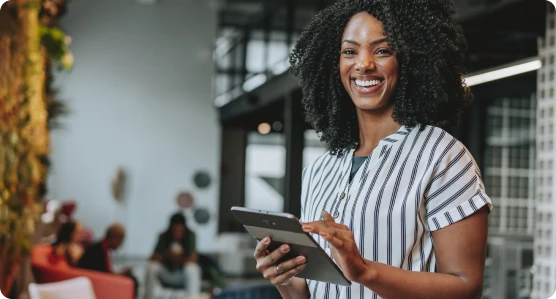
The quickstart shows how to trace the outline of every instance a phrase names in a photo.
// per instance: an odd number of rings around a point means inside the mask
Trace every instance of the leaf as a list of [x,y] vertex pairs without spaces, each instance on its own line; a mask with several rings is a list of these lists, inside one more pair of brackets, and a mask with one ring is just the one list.
[[17,6],[15,5],[11,6],[9,6],[9,13],[11,17],[15,20],[18,20],[18,13]]
[[44,166],[48,168],[51,166],[51,162],[49,157],[47,156],[49,155],[37,155],[37,158],[40,163]]
[[29,104],[29,98],[26,96],[25,96],[22,101],[21,100],[19,107],[20,105],[20,109],[23,108]]
[[19,127],[17,128],[23,128],[28,125],[31,119],[30,115],[28,114],[24,116],[24,118],[19,121],[17,126]]
[[20,88],[19,90],[20,94],[26,94],[29,89],[27,85],[25,84],[21,84]]
[[58,28],[54,28],[43,26],[41,29],[41,42],[46,49],[50,56],[55,59],[58,64],[58,69],[68,71],[72,69],[73,65],[73,56],[66,42],[67,38],[66,34]]
[[22,8],[27,9],[37,9],[41,7],[39,1],[34,1],[30,0],[26,2],[22,5]]

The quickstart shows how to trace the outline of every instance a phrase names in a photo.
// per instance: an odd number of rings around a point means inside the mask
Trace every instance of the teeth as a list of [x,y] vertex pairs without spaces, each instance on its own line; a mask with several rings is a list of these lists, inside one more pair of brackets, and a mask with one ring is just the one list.
[[373,80],[367,81],[359,80],[355,80],[356,85],[364,87],[375,86],[381,83],[381,80]]

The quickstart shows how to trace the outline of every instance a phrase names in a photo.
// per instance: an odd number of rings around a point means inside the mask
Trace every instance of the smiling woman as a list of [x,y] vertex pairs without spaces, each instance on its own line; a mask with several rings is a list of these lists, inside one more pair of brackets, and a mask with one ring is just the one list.
[[[347,87],[348,74],[343,72],[351,72],[351,79],[358,79],[350,69],[365,67],[378,68],[377,72],[368,69],[360,75],[363,81],[380,80],[388,74],[389,78],[384,78],[387,86],[381,87],[382,92],[386,92],[394,106],[389,116],[404,125],[429,124],[448,130],[457,126],[466,107],[472,98],[462,79],[465,73],[463,52],[467,47],[460,27],[455,24],[453,4],[449,1],[340,1],[318,14],[305,30],[297,43],[290,60],[294,75],[299,79],[304,95],[303,102],[307,119],[322,136],[322,140],[328,144],[332,153],[342,154],[346,149],[354,148],[359,141],[359,126],[355,111],[359,101],[366,98],[352,98],[355,88]],[[367,27],[361,25],[371,19],[376,20]],[[360,12],[366,12],[368,17],[361,17]]]
[[284,298],[355,298],[414,299],[429,298],[462,299],[481,298],[486,248],[488,212],[492,204],[484,189],[479,169],[466,147],[445,131],[457,125],[472,96],[464,84],[463,52],[465,45],[460,28],[455,24],[453,4],[450,0],[342,0],[318,14],[302,34],[291,56],[292,70],[300,81],[307,119],[328,145],[329,151],[307,167],[303,172],[302,211],[303,230],[311,234],[341,268],[346,278],[353,282],[349,287],[292,277],[304,269],[306,258],[298,257],[282,262],[277,262],[290,251],[287,245],[271,252],[267,251],[272,241],[267,238],[258,244],[255,254],[258,270],[277,287]]

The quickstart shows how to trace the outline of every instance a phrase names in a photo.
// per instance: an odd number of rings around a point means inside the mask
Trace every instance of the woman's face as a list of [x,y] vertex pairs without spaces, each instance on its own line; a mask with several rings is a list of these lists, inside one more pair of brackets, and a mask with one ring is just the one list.
[[398,79],[398,61],[395,53],[389,45],[387,38],[383,33],[383,26],[381,22],[366,12],[361,12],[353,16],[347,24],[343,34],[340,55],[340,75],[344,87],[357,108],[368,111],[375,111],[390,110],[393,106],[393,98]]

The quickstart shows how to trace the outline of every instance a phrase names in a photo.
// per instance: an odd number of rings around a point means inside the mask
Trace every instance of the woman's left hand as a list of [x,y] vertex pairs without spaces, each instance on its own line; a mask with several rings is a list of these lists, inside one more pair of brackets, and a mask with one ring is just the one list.
[[324,211],[322,213],[322,220],[308,223],[303,223],[303,231],[311,233],[318,234],[330,244],[332,255],[338,265],[342,270],[347,279],[351,281],[358,282],[364,277],[368,268],[367,262],[362,256],[356,244],[353,234],[346,225],[336,223],[333,217],[328,212]]

